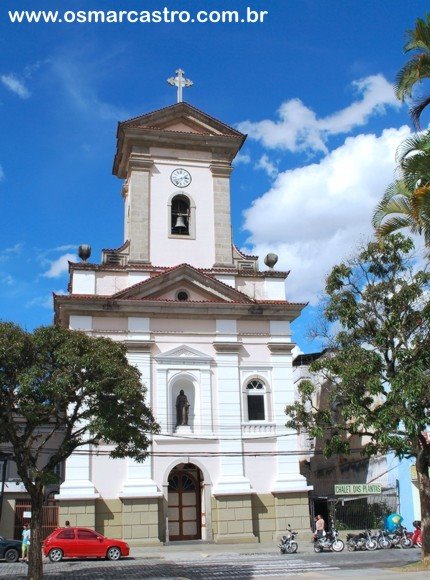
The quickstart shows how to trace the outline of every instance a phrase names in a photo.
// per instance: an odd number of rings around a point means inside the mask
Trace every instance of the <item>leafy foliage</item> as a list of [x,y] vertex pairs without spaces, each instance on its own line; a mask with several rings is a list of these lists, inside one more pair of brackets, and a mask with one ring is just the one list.
[[[412,258],[413,242],[399,234],[386,236],[381,242],[371,242],[354,257],[346,262],[334,267],[326,282],[327,298],[324,311],[326,322],[336,325],[339,331],[330,339],[326,353],[311,364],[310,369],[326,380],[322,383],[329,386],[323,393],[317,383],[303,381],[299,387],[299,400],[286,407],[287,427],[307,430],[311,437],[321,437],[325,442],[324,451],[326,455],[351,452],[351,441],[361,437],[362,453],[368,456],[392,451],[399,457],[416,457],[416,461],[421,505],[424,561],[429,563],[430,551],[430,440],[425,431],[430,419],[430,273],[426,270],[416,270]],[[326,398],[325,404],[321,404],[323,394]]]
[[87,444],[97,445],[101,440],[113,446],[111,457],[132,457],[143,461],[149,442],[149,434],[158,430],[150,409],[145,405],[145,388],[141,386],[139,370],[128,364],[125,347],[106,338],[92,338],[80,332],[72,331],[56,326],[39,328],[31,335],[12,323],[0,323],[0,387],[2,391],[0,402],[0,442],[12,447],[19,474],[28,490],[40,483],[51,481],[55,467],[81,446]]
[[329,409],[338,404],[340,417],[334,424],[334,415],[326,409],[321,409],[318,404],[318,386],[309,381],[302,382],[299,389],[300,400],[286,408],[289,427],[309,429],[311,436],[327,436],[326,454],[350,451],[347,434],[367,437],[363,450],[369,455],[394,450],[397,455],[417,456],[425,446],[421,436],[424,426],[429,422],[430,404],[430,274],[423,270],[415,272],[411,257],[413,243],[399,234],[387,238],[382,243],[372,242],[355,257],[333,269],[326,282],[327,302],[325,308],[326,320],[339,326],[339,331],[331,339],[329,352],[312,363],[311,369],[322,374],[333,386],[329,394]]
[[[410,59],[402,68],[397,75],[395,83],[396,96],[403,101],[407,98],[411,97],[414,87],[425,79],[430,78],[430,16],[428,13],[424,19],[417,19],[414,29],[407,31],[408,39],[404,47],[404,53],[413,53]],[[419,128],[421,114],[430,103],[430,94],[416,99],[410,111],[411,117],[415,125]]]

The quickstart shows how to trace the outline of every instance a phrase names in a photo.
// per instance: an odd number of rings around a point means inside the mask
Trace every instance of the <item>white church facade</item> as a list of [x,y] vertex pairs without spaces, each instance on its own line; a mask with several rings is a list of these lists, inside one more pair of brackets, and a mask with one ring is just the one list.
[[299,316],[304,304],[286,301],[285,286],[286,272],[259,269],[257,258],[243,254],[232,244],[230,202],[230,178],[232,163],[246,136],[185,102],[179,103],[119,124],[113,173],[123,181],[124,217],[124,242],[120,248],[103,251],[101,264],[83,262],[70,264],[69,295],[55,295],[56,323],[126,344],[129,361],[139,369],[147,392],[147,402],[160,426],[160,433],[152,437],[148,458],[141,464],[129,459],[109,459],[106,445],[71,456],[65,465],[65,480],[58,495],[61,522],[67,519],[74,525],[88,525],[107,535],[126,539],[132,545],[149,545],[167,541],[200,540],[219,542],[248,542],[271,541],[284,532],[287,522],[300,529],[309,529],[308,484],[300,473],[297,434],[285,428],[285,405],[293,402],[291,321]]

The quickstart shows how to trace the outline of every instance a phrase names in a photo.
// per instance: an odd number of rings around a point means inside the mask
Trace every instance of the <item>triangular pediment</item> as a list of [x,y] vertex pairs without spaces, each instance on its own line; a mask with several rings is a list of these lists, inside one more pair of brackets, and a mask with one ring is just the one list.
[[167,131],[174,131],[205,134],[224,136],[244,137],[241,133],[211,116],[185,102],[183,102],[122,122],[120,125],[125,128],[157,129]]
[[191,302],[224,303],[249,303],[253,302],[248,296],[211,276],[198,270],[187,264],[183,264],[132,286],[115,294],[112,298],[124,300],[131,299],[147,300],[182,303]]
[[189,150],[196,150],[207,151],[212,155],[216,155],[216,159],[230,163],[242,146],[246,136],[232,127],[194,107],[185,102],[181,102],[119,123],[117,133],[117,149],[114,160],[113,173],[124,180],[128,174],[127,166],[131,152],[134,147],[146,150],[152,146]]
[[204,353],[185,345],[181,345],[164,353],[158,354],[155,358],[157,362],[166,364],[173,363],[183,363],[187,364],[194,363],[203,364],[212,362],[212,357]]

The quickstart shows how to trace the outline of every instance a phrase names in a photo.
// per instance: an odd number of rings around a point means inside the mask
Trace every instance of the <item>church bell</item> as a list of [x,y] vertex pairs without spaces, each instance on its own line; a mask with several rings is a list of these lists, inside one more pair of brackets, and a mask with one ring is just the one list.
[[174,228],[177,229],[181,228],[185,228],[187,227],[185,223],[182,215],[178,215]]

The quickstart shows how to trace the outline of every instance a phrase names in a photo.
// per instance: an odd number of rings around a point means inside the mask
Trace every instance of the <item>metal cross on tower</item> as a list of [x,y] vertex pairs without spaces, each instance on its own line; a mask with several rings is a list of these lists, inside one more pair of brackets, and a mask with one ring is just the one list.
[[183,76],[184,72],[181,68],[176,71],[177,76],[168,78],[167,81],[170,85],[177,87],[177,101],[178,103],[183,101],[182,95],[182,91],[184,87],[189,87],[193,86],[193,82],[191,80],[187,79]]

